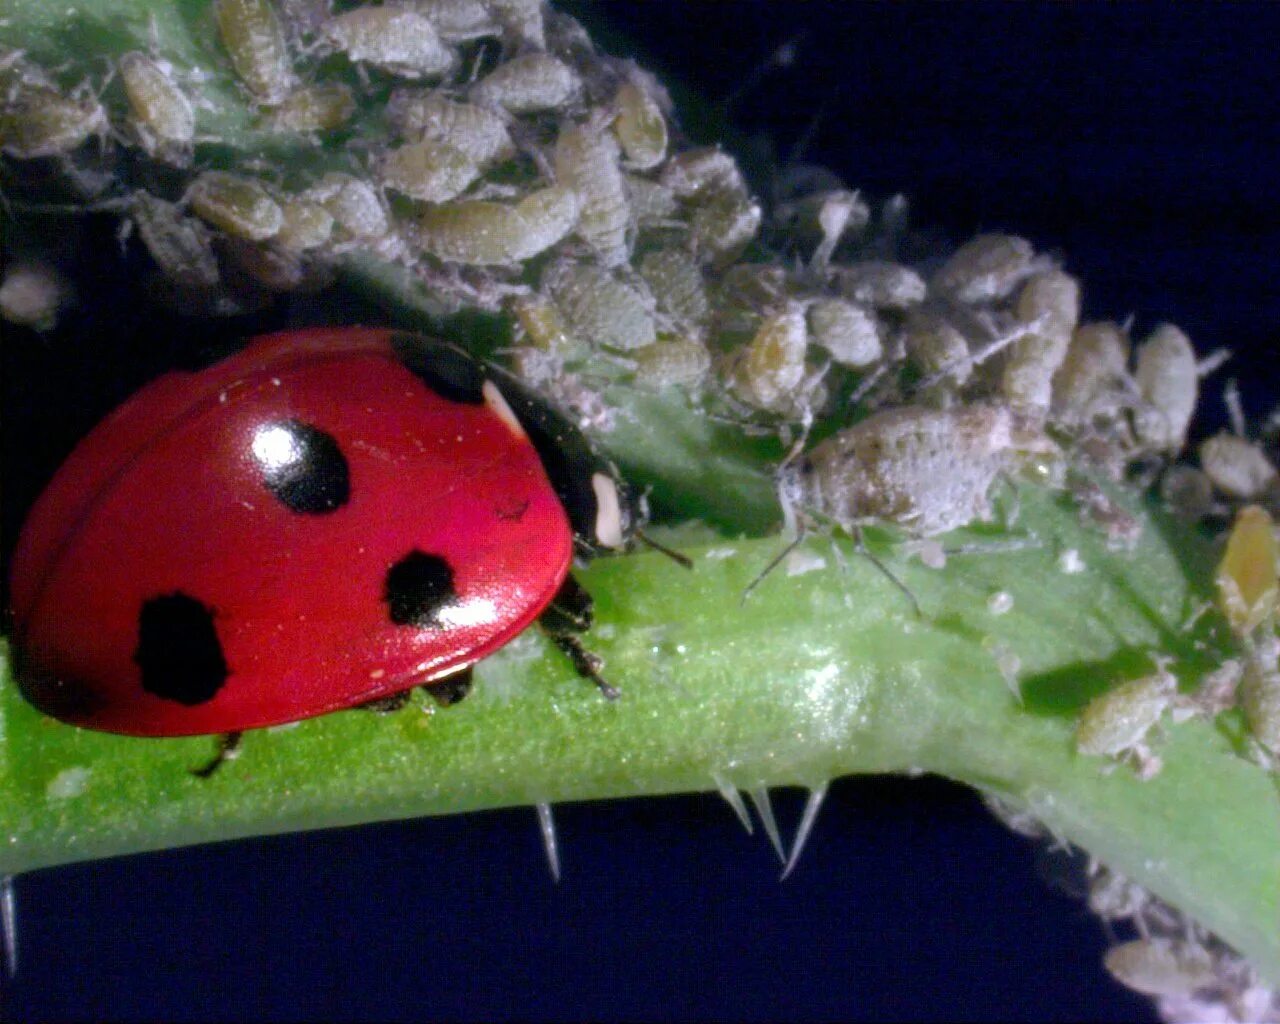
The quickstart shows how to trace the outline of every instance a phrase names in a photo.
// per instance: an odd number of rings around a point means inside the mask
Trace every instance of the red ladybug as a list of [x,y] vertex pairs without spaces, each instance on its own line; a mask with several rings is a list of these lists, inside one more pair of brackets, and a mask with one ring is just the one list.
[[150,737],[227,733],[289,722],[388,698],[425,684],[446,703],[465,693],[470,667],[539,619],[581,672],[615,695],[575,636],[591,623],[591,600],[568,573],[574,557],[624,549],[636,533],[643,507],[575,426],[516,379],[446,343],[395,330],[338,327],[261,336],[239,353],[201,372],[169,374],[144,388],[98,425],[75,450],[31,510],[12,559],[11,594],[21,685],[30,702],[54,717],[93,729]]

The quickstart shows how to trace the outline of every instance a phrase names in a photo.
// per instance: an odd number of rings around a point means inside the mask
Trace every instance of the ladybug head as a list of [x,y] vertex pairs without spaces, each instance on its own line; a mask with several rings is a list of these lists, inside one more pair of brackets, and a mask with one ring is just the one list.
[[[588,478],[579,482],[575,503],[565,503],[575,533],[575,545],[581,555],[588,557],[625,551],[631,547],[638,532],[648,518],[647,502],[643,493],[633,492],[621,478],[615,466],[596,454]],[[590,495],[582,484],[589,484]]]

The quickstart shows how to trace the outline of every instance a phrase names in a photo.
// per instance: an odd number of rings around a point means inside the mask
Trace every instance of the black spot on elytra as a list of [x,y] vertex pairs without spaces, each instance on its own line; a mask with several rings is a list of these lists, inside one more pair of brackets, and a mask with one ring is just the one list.
[[325,514],[341,508],[350,498],[349,471],[347,461],[334,437],[313,425],[293,419],[268,423],[258,429],[253,440],[254,454],[261,470],[264,484],[278,500],[292,511],[303,514]]
[[390,343],[397,358],[403,366],[421,380],[425,386],[446,400],[465,404],[478,405],[484,403],[483,386],[486,379],[485,367],[464,352],[451,345],[406,332],[397,332],[391,336]]
[[426,626],[440,625],[438,613],[457,599],[453,573],[445,558],[415,549],[395,563],[388,571],[385,580],[384,600],[387,604],[391,621],[397,625]]
[[141,668],[141,682],[144,690],[158,697],[188,706],[195,706],[212,699],[226,682],[229,671],[214,624],[212,610],[197,599],[179,592],[148,599],[142,606],[139,616],[139,643],[133,659]]

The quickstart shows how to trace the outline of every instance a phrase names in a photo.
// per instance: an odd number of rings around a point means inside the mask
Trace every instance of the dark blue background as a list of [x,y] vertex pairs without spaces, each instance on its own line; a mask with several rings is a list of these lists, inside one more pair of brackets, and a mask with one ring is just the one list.
[[[798,871],[785,884],[762,837],[747,838],[718,797],[687,797],[558,808],[565,879],[558,887],[547,878],[532,811],[501,812],[239,843],[39,872],[18,880],[23,964],[18,980],[5,989],[8,1017],[135,1019],[687,1018],[1148,1020],[1150,1007],[1108,980],[1099,965],[1104,935],[1079,906],[1045,884],[1032,846],[997,826],[966,791],[935,780],[861,779],[836,783]],[[1202,351],[1235,346],[1248,411],[1256,417],[1274,400],[1280,304],[1277,294],[1280,7],[1266,6],[800,5],[704,2],[609,4],[607,20],[642,43],[645,64],[723,97],[781,42],[802,32],[796,65],[771,71],[733,109],[736,125],[787,153],[821,109],[805,161],[829,164],[872,195],[908,192],[921,223],[939,225],[958,241],[978,229],[1013,229],[1064,255],[1083,282],[1087,317],[1136,318],[1139,332],[1167,318],[1186,328]],[[15,386],[63,363],[55,348],[17,352],[6,343],[7,478],[21,495],[48,473],[14,443],[14,408],[53,451],[71,444],[70,426]],[[116,271],[99,268],[81,324],[137,331],[141,315],[110,303]],[[92,420],[110,401],[82,398],[107,358],[85,347],[78,373],[60,383],[78,396],[70,419]],[[799,793],[776,796],[788,833],[800,809]]]

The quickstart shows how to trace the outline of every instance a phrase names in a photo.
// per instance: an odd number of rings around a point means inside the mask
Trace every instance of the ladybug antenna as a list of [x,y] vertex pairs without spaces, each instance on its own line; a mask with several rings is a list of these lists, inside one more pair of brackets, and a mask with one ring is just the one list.
[[686,569],[692,570],[693,562],[689,557],[677,551],[662,544],[638,528],[633,535],[646,546],[666,556]]

